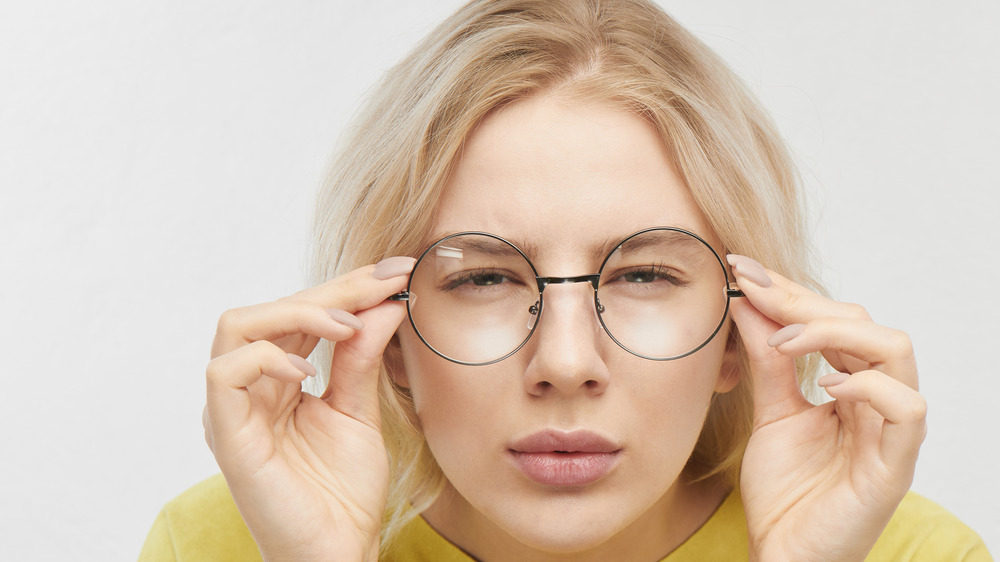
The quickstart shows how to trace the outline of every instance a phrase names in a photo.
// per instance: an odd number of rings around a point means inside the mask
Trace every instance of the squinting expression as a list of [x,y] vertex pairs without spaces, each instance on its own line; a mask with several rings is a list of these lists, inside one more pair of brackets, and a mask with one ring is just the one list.
[[[675,361],[657,362],[633,356],[616,345],[601,328],[593,305],[593,288],[586,283],[549,286],[545,292],[545,309],[534,337],[513,356],[490,366],[464,366],[448,362],[427,349],[405,322],[399,333],[405,372],[397,381],[411,389],[424,434],[449,483],[443,495],[423,516],[442,534],[475,556],[485,558],[521,549],[539,554],[595,553],[616,546],[616,541],[646,541],[654,554],[669,533],[662,528],[693,509],[694,495],[679,476],[699,436],[713,392],[729,391],[736,381],[720,376],[725,358],[726,328],[698,353]],[[470,137],[440,201],[429,241],[460,231],[483,231],[499,234],[526,252],[541,276],[575,276],[595,273],[601,265],[601,248],[648,226],[675,226],[697,233],[721,252],[721,246],[675,169],[663,144],[650,123],[611,104],[574,101],[554,95],[538,95],[514,103],[490,115]]]

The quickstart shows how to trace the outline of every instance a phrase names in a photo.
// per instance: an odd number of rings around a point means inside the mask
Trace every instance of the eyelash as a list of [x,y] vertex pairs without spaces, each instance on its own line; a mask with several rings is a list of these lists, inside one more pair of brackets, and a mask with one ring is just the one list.
[[[501,270],[488,268],[482,268],[474,270],[463,271],[456,277],[446,279],[442,285],[441,289],[445,291],[453,291],[467,284],[470,284],[477,287],[487,287],[501,285],[506,282],[517,283],[515,276],[509,272]],[[495,283],[477,284],[474,279],[478,278],[489,277],[492,276],[497,276],[501,278],[501,282]]]
[[[627,269],[616,273],[608,282],[614,282],[620,280],[631,274],[645,274],[655,280],[662,279],[676,286],[682,287],[688,284],[688,281],[682,279],[676,275],[674,270],[660,264],[653,264],[644,266]],[[635,283],[638,284],[646,284],[652,281],[644,283]]]

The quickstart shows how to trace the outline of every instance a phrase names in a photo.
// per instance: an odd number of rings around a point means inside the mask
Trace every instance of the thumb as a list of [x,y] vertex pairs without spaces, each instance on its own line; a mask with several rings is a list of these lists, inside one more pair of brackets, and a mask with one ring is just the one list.
[[406,314],[406,305],[401,302],[386,301],[355,315],[365,324],[351,339],[335,343],[328,386],[322,397],[331,407],[372,427],[379,428],[378,374],[385,348]]
[[812,406],[803,396],[798,385],[794,359],[781,353],[766,343],[768,338],[783,326],[763,315],[747,298],[737,298],[732,300],[730,310],[737,327],[749,360],[749,367],[753,388],[754,412],[754,428],[760,427],[794,414]]

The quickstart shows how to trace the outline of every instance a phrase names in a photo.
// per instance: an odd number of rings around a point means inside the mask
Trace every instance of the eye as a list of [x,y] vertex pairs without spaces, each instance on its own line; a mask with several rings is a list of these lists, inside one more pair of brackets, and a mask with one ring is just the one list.
[[467,277],[475,286],[485,286],[498,285],[504,282],[507,278],[503,275],[499,273],[483,273],[479,274],[474,274]]
[[679,278],[673,269],[661,265],[651,264],[651,265],[636,267],[621,272],[617,272],[608,279],[608,283],[620,281],[630,284],[652,284],[658,282],[664,282],[676,286],[682,286],[687,283]]
[[633,283],[650,283],[656,280],[656,274],[652,269],[648,270],[633,271],[625,273],[622,277],[626,282]]
[[464,287],[485,288],[498,288],[504,285],[523,285],[515,276],[503,270],[487,269],[480,269],[460,272],[453,274],[446,279],[442,286],[442,290],[447,291],[453,291]]

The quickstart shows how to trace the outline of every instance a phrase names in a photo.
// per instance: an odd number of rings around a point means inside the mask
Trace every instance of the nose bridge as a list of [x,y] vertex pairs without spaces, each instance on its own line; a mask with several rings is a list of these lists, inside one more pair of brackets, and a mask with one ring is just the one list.
[[[544,321],[548,328],[539,326],[544,336],[561,336],[567,339],[581,336],[580,329],[593,329],[597,332],[602,332],[594,300],[598,286],[599,274],[568,277],[537,277],[538,285],[543,304],[541,314],[549,319]],[[578,345],[589,345],[588,340],[576,340]],[[541,316],[535,319],[541,322]]]
[[[579,316],[575,312],[569,313],[566,307],[577,307],[586,295],[584,307],[594,311],[593,298],[597,288],[596,281],[597,276],[578,276],[580,277],[540,278],[540,291],[543,295],[545,316],[557,316],[562,317],[554,322],[561,323],[573,316]],[[546,281],[545,285],[541,286],[542,279]],[[590,287],[580,286],[588,283]]]
[[533,355],[525,375],[526,388],[530,393],[538,395],[553,391],[567,396],[584,389],[591,393],[602,393],[610,378],[600,350],[603,331],[594,306],[594,276],[581,276],[570,278],[549,278],[538,328],[534,336]]

